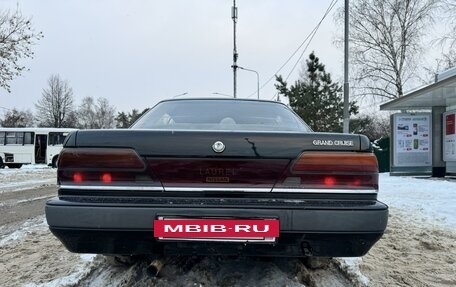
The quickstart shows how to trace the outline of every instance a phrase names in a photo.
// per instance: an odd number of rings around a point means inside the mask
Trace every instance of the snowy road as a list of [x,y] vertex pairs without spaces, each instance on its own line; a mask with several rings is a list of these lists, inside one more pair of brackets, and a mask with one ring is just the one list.
[[380,178],[381,188],[379,198],[390,205],[390,221],[385,235],[365,257],[350,259],[334,258],[328,268],[319,270],[309,270],[298,259],[271,259],[232,257],[201,257],[165,258],[166,263],[158,279],[146,275],[146,262],[139,262],[130,267],[112,267],[101,256],[70,254],[49,232],[43,214],[45,200],[56,192],[55,181],[55,170],[45,169],[34,171],[20,169],[17,175],[7,170],[0,171],[0,257],[0,286],[276,286],[456,286],[456,187],[456,181],[394,177],[382,174]]
[[54,185],[22,190],[18,192],[12,192],[0,194],[0,226],[18,223],[28,219],[34,218],[44,213],[44,205],[46,200],[56,195],[57,189]]

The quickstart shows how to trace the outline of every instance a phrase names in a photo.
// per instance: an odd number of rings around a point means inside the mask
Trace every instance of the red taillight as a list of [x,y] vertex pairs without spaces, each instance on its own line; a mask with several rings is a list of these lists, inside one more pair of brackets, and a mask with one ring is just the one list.
[[145,165],[142,159],[134,150],[122,148],[117,149],[113,148],[64,148],[59,156],[58,177],[58,181],[61,185],[68,184],[98,185],[100,184],[115,185],[119,183],[143,184],[155,182],[147,172]]
[[[274,187],[276,190],[291,191],[294,189],[320,189],[329,191],[332,189],[378,189],[378,165],[377,160],[374,154],[365,152],[329,152],[309,151],[301,154],[292,165],[290,169],[285,173],[283,181]],[[289,180],[298,178],[300,180]]]
[[324,180],[324,184],[327,186],[334,186],[336,183],[336,178],[332,176],[330,177],[325,177]]
[[353,181],[353,185],[356,186],[361,186],[361,182],[362,183],[360,178],[355,178]]
[[103,173],[101,177],[101,181],[104,183],[110,183],[112,182],[112,178],[110,173]]
[[77,183],[81,183],[83,181],[83,177],[81,173],[77,172],[76,171],[73,175],[73,182]]
[[307,172],[378,172],[378,165],[377,160],[374,154],[370,153],[342,152],[304,152],[294,164],[292,168],[292,173]]
[[64,148],[59,156],[59,167],[66,168],[79,168],[118,169],[143,170],[145,167],[144,163],[135,151],[131,149],[100,148],[99,148]]

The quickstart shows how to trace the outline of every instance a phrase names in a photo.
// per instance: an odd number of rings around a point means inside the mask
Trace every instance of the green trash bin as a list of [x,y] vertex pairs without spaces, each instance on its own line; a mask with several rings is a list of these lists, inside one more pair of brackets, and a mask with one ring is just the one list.
[[389,137],[385,137],[374,141],[373,144],[374,153],[376,156],[378,161],[379,167],[379,172],[389,172],[390,170],[390,139]]

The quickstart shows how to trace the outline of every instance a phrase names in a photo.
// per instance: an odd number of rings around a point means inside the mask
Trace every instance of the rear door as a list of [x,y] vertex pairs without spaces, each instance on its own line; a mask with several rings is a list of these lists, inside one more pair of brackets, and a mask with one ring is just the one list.
[[40,163],[45,164],[46,162],[47,142],[47,135],[37,134],[36,133],[35,140],[35,149],[34,147],[35,153],[35,163]]

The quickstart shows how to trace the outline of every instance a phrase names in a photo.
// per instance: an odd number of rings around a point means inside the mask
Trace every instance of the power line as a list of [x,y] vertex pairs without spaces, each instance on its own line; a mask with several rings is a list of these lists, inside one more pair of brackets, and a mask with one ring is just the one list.
[[299,63],[310,44],[317,32],[324,19],[326,18],[330,11],[334,8],[335,4],[337,4],[338,0],[333,0],[320,21],[314,29],[312,34],[306,46],[300,55],[298,59],[291,70],[287,76],[285,80],[289,80],[288,79],[296,67]]
[[[310,38],[302,52],[285,79],[286,82],[296,68],[296,67],[300,62],[304,54],[312,41],[323,21],[334,7],[337,4],[338,0],[332,0],[332,1],[326,11],[322,18],[316,26],[311,32],[308,37],[310,36]],[[270,99],[272,100],[278,96],[278,92]]]
[[[317,24],[313,29],[301,43],[298,47],[288,58],[272,76],[265,82],[260,86],[260,90],[266,86],[270,81],[274,79],[277,74],[286,66],[299,51],[306,43],[309,39],[309,42],[306,47],[307,48],[317,31],[323,21],[327,16],[333,8],[338,1],[339,0],[332,0],[326,11],[323,16]],[[256,94],[256,92],[250,94],[247,98],[252,96]],[[300,57],[301,58],[305,51],[305,50],[304,50]]]

